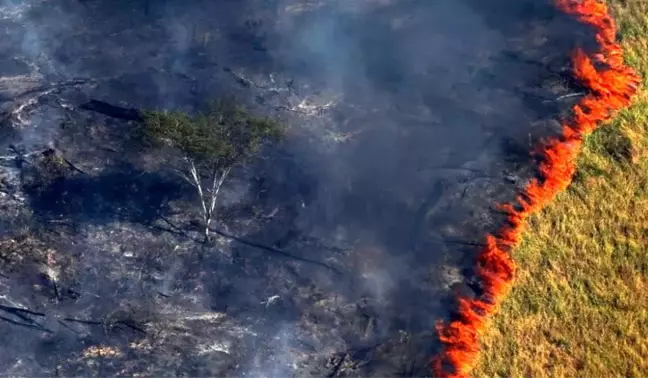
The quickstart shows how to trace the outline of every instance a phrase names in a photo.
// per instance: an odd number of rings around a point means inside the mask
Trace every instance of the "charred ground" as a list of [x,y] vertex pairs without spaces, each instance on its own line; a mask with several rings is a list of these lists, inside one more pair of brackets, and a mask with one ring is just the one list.
[[[2,148],[0,196],[2,249],[0,327],[3,340],[0,365],[5,373],[21,375],[228,375],[405,376],[429,374],[427,360],[436,349],[433,321],[450,315],[452,289],[469,290],[473,252],[482,235],[502,222],[492,204],[509,199],[533,172],[529,149],[539,138],[556,132],[558,116],[577,100],[580,89],[570,81],[569,54],[574,46],[592,43],[590,32],[542,1],[398,1],[262,1],[125,2],[61,1],[3,2],[1,48]],[[106,116],[81,106],[94,99],[131,109],[173,108],[194,112],[209,98],[233,94],[254,111],[278,117],[290,126],[286,140],[234,174],[225,191],[216,228],[221,236],[213,247],[200,244],[191,190],[160,164],[158,155],[143,152],[130,143],[135,122]],[[51,279],[52,269],[59,275],[55,286]]]

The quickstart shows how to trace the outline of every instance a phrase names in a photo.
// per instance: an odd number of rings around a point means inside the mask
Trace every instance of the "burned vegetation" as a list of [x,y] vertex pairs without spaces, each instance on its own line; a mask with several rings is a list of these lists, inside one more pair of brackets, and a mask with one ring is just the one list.
[[[432,323],[451,315],[453,291],[480,292],[471,267],[483,233],[495,230],[505,218],[492,205],[510,199],[534,173],[527,148],[537,140],[560,131],[559,117],[583,94],[566,79],[574,29],[582,40],[587,33],[540,0],[498,1],[488,6],[477,0],[437,1],[181,1],[123,2],[30,1],[28,7],[0,8],[0,45],[24,64],[23,71],[0,76],[0,246],[0,337],[0,368],[9,375],[288,376],[423,376],[429,374],[429,358],[439,345]],[[206,98],[238,98],[202,106]]]
[[[172,264],[175,271],[186,265],[191,283],[196,281],[196,249],[193,245],[210,241],[213,223],[217,223],[218,194],[230,174],[237,175],[236,168],[244,168],[268,143],[279,140],[283,133],[283,125],[276,119],[254,115],[242,106],[229,100],[212,102],[205,112],[194,116],[180,111],[137,111],[141,118],[129,120],[124,129],[131,134],[125,137],[137,153],[109,164],[94,168],[80,167],[65,157],[65,150],[52,146],[34,146],[32,151],[11,145],[4,161],[16,177],[4,179],[5,202],[28,203],[30,211],[20,216],[22,226],[5,230],[0,241],[0,278],[30,286],[31,295],[18,303],[0,304],[0,320],[11,326],[28,328],[43,332],[45,344],[57,349],[68,340],[56,338],[61,327],[80,338],[82,347],[94,334],[131,340],[131,349],[159,364],[162,358],[177,371],[189,361],[186,357],[173,356],[181,337],[188,344],[198,336],[195,332],[182,328],[206,322],[212,328],[228,322],[220,312],[182,316],[190,307],[180,306],[174,298],[177,283],[164,276],[159,288],[134,287],[142,298],[154,296],[136,304],[119,299],[121,291],[132,291],[134,283],[113,281],[114,291],[106,307],[93,305],[80,311],[72,310],[89,298],[101,298],[108,287],[87,288],[88,277],[109,276],[121,277],[133,268],[128,263],[110,264],[110,273],[100,268],[93,272],[77,272],[75,262],[91,258],[75,241],[79,235],[88,234],[90,228],[111,229],[116,222],[125,224],[125,230],[138,240],[132,251],[126,251],[120,238],[111,254],[117,252],[121,259],[133,257],[148,266],[145,276],[152,280],[150,267]],[[127,354],[122,347],[93,343],[77,352],[79,365],[87,358],[120,358]],[[228,239],[262,250],[292,256],[284,251],[218,230],[221,244]],[[86,374],[87,370],[69,360],[63,371],[72,374]],[[155,311],[160,301],[167,302],[164,306],[179,312],[170,318]],[[137,228],[149,231],[150,240],[137,235]],[[122,374],[127,371],[104,367],[109,374]],[[55,326],[47,322],[48,312],[54,312]],[[73,122],[63,126],[73,135],[75,126]],[[133,163],[133,156],[146,160],[139,164]],[[209,348],[191,343],[187,348]],[[166,233],[177,241],[171,246]],[[193,214],[199,215],[201,220],[195,223]],[[167,348],[166,356],[156,355]],[[192,236],[195,229],[201,237]],[[110,110],[122,109],[111,105]]]

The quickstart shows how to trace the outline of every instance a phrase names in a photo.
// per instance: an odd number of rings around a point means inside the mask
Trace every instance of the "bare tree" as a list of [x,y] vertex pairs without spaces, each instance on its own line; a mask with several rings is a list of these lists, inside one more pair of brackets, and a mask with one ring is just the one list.
[[145,137],[157,145],[165,145],[177,150],[181,153],[184,163],[182,168],[176,169],[177,173],[195,188],[199,197],[204,221],[204,241],[210,241],[210,227],[216,216],[217,200],[221,187],[234,167],[245,162],[256,153],[263,144],[282,135],[283,127],[278,121],[271,118],[254,116],[244,108],[229,101],[217,101],[211,106],[209,111],[192,117],[187,113],[175,111],[155,111],[143,112]]

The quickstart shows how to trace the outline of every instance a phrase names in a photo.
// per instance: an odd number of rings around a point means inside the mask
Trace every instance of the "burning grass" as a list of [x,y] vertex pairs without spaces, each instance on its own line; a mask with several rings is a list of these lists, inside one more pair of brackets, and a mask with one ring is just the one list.
[[[432,367],[437,376],[462,377],[470,375],[482,349],[487,350],[477,375],[532,376],[556,375],[581,376],[635,375],[644,372],[647,349],[641,338],[645,333],[646,315],[641,306],[647,297],[642,294],[646,270],[641,250],[646,237],[646,192],[648,181],[642,180],[643,161],[640,141],[645,134],[640,121],[624,128],[624,138],[609,132],[587,138],[587,134],[629,104],[640,78],[624,64],[622,48],[616,43],[616,27],[605,4],[597,0],[556,0],[557,7],[595,28],[599,50],[592,52],[576,51],[573,60],[574,76],[591,91],[573,110],[573,116],[564,122],[562,136],[548,141],[539,148],[541,179],[530,182],[515,203],[501,206],[508,214],[508,223],[495,235],[487,236],[487,245],[477,256],[477,274],[482,282],[484,293],[480,298],[460,298],[457,318],[446,324],[436,326],[445,349],[433,359]],[[490,317],[495,314],[513,282],[517,265],[508,254],[512,251],[522,266],[512,297],[490,327]],[[542,210],[572,183],[578,158],[582,169],[575,186],[560,197],[560,202]],[[642,5],[637,1],[625,3],[624,10],[634,5],[640,13]],[[618,352],[619,367],[605,359]],[[644,108],[635,107],[635,114],[628,110],[624,116],[640,115]],[[584,143],[588,152],[578,157]],[[573,349],[585,348],[579,357]],[[627,324],[614,322],[622,320],[636,320]],[[646,52],[639,50],[634,54],[639,57]],[[626,292],[615,286],[626,285]],[[530,224],[532,232],[524,233]],[[592,357],[596,351],[601,358]],[[563,364],[555,364],[563,357]]]
[[648,75],[648,4],[643,0],[609,0],[621,30],[623,50],[627,61],[644,77],[643,89],[636,96],[633,106],[621,112],[613,122],[585,138],[573,184],[541,212],[529,218],[521,245],[513,249],[512,254],[518,268],[514,286],[480,337],[481,354],[476,369],[471,373],[477,377],[571,377],[580,376],[603,377],[619,376],[648,377],[648,259],[646,252],[648,241],[648,94],[646,87]]

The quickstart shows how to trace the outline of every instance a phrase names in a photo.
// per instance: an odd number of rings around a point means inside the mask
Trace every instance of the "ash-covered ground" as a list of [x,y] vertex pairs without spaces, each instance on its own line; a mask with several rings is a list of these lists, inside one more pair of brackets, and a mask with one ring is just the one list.
[[[557,132],[559,115],[578,99],[581,89],[571,81],[569,62],[571,49],[592,43],[591,33],[554,9],[549,0],[129,0],[2,0],[0,10],[0,371],[7,376],[178,376],[429,376],[428,359],[438,348],[433,322],[451,316],[453,290],[478,291],[469,271],[484,234],[503,222],[494,203],[509,201],[534,171],[529,150],[540,138]],[[280,117],[289,126],[287,138],[235,173],[220,201],[216,243],[207,247],[200,242],[196,194],[150,152],[140,150],[130,142],[134,123],[82,109],[81,105],[95,99],[126,108],[200,110],[208,99],[231,94],[259,113]],[[62,162],[53,176],[41,166],[52,159]]]

